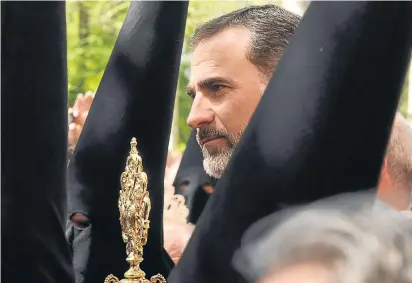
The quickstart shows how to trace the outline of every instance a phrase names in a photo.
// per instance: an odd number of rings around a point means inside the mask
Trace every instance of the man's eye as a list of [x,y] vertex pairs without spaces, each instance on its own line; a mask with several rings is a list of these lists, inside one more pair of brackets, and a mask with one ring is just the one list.
[[216,92],[217,92],[223,89],[225,86],[221,85],[213,85],[212,88],[213,91]]

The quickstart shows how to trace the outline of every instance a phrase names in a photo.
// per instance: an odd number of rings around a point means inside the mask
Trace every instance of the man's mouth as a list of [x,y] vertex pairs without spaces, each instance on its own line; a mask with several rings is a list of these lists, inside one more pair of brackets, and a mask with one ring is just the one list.
[[209,137],[208,137],[201,139],[199,143],[200,143],[200,146],[204,146],[207,143],[214,140],[219,139],[224,137],[218,136],[211,136]]

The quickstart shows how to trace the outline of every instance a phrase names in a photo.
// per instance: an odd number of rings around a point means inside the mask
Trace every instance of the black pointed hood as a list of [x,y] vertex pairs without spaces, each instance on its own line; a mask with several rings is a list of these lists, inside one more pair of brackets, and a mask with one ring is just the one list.
[[120,175],[124,170],[132,136],[137,139],[139,152],[142,157],[144,169],[148,176],[148,188],[152,204],[148,242],[144,249],[144,260],[141,266],[148,276],[160,273],[167,276],[172,263],[162,247],[162,228],[164,173],[178,74],[188,2],[176,2],[132,1],[89,113],[69,166],[69,215],[83,212],[91,221],[89,238],[84,240],[85,246],[81,248],[88,251],[75,252],[75,268],[84,269],[75,271],[84,274],[84,282],[102,282],[110,272],[120,277],[127,269],[125,246],[122,240],[117,202],[120,188]]
[[231,265],[233,253],[239,246],[242,234],[255,221],[279,209],[282,204],[290,205],[310,201],[338,193],[368,189],[376,186],[386,145],[390,131],[411,50],[412,2],[334,2],[313,2],[304,16],[289,46],[286,50],[227,168],[198,222],[194,233],[179,263],[168,278],[168,283],[211,282],[218,283],[239,282],[240,276]]
[[1,3],[1,96],[2,101],[1,110],[2,119],[1,128],[2,138],[1,142],[2,204],[2,282],[65,283],[74,282],[70,251],[65,238],[64,228],[67,205],[66,193],[67,139],[67,79],[65,2],[36,2],[10,1]]
[[187,206],[189,210],[189,215],[188,220],[192,223],[196,223],[206,204],[210,196],[210,194],[203,189],[203,185],[211,185],[213,188],[216,184],[217,180],[207,175],[203,167],[203,157],[201,149],[196,140],[196,130],[192,130],[191,135],[186,145],[186,148],[184,153],[177,173],[174,182],[175,189],[177,194],[181,194],[185,197]]

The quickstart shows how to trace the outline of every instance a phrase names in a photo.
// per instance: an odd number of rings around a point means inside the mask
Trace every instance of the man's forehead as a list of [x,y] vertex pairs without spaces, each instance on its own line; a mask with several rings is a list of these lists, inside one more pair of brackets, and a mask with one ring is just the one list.
[[198,81],[206,79],[209,77],[227,76],[229,72],[238,66],[241,61],[246,61],[246,52],[249,46],[250,38],[250,34],[248,30],[244,28],[229,28],[200,43],[194,50],[191,60],[191,73],[190,84],[194,84]]
[[236,57],[241,58],[245,58],[245,53],[249,45],[250,39],[250,33],[247,29],[234,27],[235,28],[228,28],[222,31],[210,38],[204,40],[197,45],[192,55],[192,63],[191,61],[192,68],[198,66],[205,60],[218,58],[221,59],[231,59]]

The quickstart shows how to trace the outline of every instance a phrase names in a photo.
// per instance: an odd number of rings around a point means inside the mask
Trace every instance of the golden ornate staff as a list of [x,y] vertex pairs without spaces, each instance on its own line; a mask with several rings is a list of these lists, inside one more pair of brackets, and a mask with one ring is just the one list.
[[148,182],[146,173],[143,170],[142,160],[138,153],[136,139],[132,137],[130,154],[127,159],[125,170],[121,175],[121,189],[118,203],[120,212],[120,222],[122,230],[122,236],[123,240],[126,244],[127,259],[126,260],[130,265],[129,270],[124,274],[125,279],[120,280],[112,274],[107,277],[103,283],[166,283],[165,278],[159,274],[151,277],[150,281],[145,278],[145,272],[140,269],[140,264],[143,260],[143,247],[147,242],[148,230],[150,227],[149,215],[151,207],[151,204],[147,187]]

